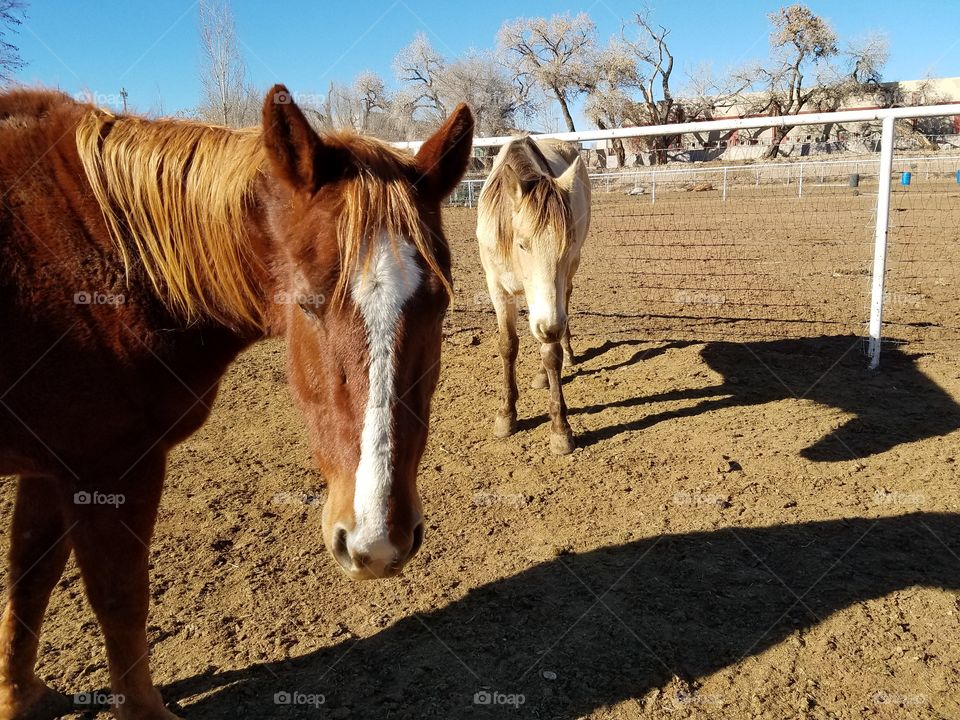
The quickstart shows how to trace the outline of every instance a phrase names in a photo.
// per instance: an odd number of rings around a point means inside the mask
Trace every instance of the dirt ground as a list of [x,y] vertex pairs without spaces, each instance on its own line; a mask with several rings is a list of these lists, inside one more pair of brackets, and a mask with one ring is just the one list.
[[[565,391],[579,448],[567,458],[549,454],[545,394],[527,389],[537,353],[527,333],[521,349],[520,433],[504,441],[491,438],[500,371],[493,316],[485,299],[469,209],[450,209],[446,223],[454,247],[458,301],[447,322],[443,369],[419,483],[429,521],[423,549],[399,579],[358,584],[343,577],[323,547],[319,526],[324,482],[314,468],[285,384],[283,344],[265,342],[244,355],[226,376],[212,420],[173,454],[153,551],[151,627],[154,675],[168,701],[187,718],[724,718],[960,718],[960,509],[957,462],[960,446],[960,368],[950,347],[960,316],[957,191],[941,186],[895,197],[896,226],[891,253],[892,316],[908,345],[885,347],[881,372],[867,372],[860,342],[868,299],[873,197],[835,188],[810,188],[805,198],[733,195],[724,204],[715,192],[598,198],[574,299],[572,326],[580,364],[565,371]],[[103,644],[72,563],[53,598],[41,646],[40,676],[70,694],[107,684]],[[3,517],[10,517],[14,487],[9,480],[0,493]],[[925,222],[931,202],[949,214]]]

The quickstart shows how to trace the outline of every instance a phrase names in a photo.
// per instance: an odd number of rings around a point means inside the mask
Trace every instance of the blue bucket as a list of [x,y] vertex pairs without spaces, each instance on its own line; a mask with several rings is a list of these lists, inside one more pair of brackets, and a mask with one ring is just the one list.
[[959,185],[960,183],[960,170],[957,170],[956,175],[956,181]]
[[904,171],[901,176],[901,185],[905,186],[909,186],[911,183],[912,173],[908,171]]

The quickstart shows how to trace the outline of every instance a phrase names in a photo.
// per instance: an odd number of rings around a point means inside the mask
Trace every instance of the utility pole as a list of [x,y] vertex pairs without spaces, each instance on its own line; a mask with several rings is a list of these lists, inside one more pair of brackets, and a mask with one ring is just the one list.
[[121,87],[120,91],[120,95],[122,99],[123,111],[126,115],[127,111],[127,103],[128,93],[125,88]]

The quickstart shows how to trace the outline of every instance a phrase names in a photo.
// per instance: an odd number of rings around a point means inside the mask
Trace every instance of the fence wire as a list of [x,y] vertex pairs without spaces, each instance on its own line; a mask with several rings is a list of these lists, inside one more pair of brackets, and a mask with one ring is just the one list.
[[[683,340],[758,340],[835,335],[865,335],[869,312],[879,165],[877,156],[827,161],[810,160],[722,167],[668,168],[593,175],[592,221],[572,299],[572,325],[600,333]],[[909,343],[923,350],[950,350],[960,341],[960,198],[959,156],[905,157],[895,157],[888,252],[884,334],[890,340]],[[461,310],[489,312],[475,247],[465,250],[473,264],[458,260],[470,302]],[[453,211],[455,233],[473,240],[475,209],[467,207]],[[482,179],[463,184],[453,200],[467,206],[475,202]],[[909,185],[898,184],[903,172],[911,172]]]

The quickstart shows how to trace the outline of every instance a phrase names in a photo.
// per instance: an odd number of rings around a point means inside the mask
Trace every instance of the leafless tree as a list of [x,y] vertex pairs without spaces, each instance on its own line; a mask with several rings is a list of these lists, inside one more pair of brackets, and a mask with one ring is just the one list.
[[253,124],[258,120],[259,99],[248,84],[246,66],[238,47],[234,19],[229,3],[225,0],[202,0],[199,4],[200,30],[202,57],[201,79],[203,96],[199,110],[200,117],[208,121],[235,127]]
[[409,88],[408,101],[413,103],[413,112],[424,110],[440,118],[446,117],[447,109],[442,98],[441,84],[446,62],[442,55],[434,49],[425,33],[418,32],[411,43],[400,51],[394,59],[394,70],[398,80]]
[[498,34],[498,49],[505,64],[511,69],[516,83],[522,88],[539,87],[559,104],[567,129],[573,132],[576,128],[569,106],[575,97],[589,89],[594,78],[593,66],[596,49],[596,27],[587,14],[582,13],[575,16],[568,14],[556,15],[550,18],[522,18],[504,24]]
[[[793,4],[768,15],[773,28],[770,36],[771,60],[765,64],[757,64],[734,72],[730,84],[736,87],[734,101],[741,115],[787,116],[810,110],[829,111],[838,109],[853,96],[880,91],[881,73],[888,54],[886,37],[875,33],[841,48],[836,33],[825,19],[814,14],[805,4]],[[773,129],[773,138],[764,157],[771,158],[778,156],[782,142],[794,127],[787,125]],[[825,126],[824,135],[829,136],[835,129]]]
[[422,32],[416,36],[411,44],[401,50],[394,61],[394,70],[402,88],[394,98],[393,113],[398,116],[407,114],[412,125],[432,129],[446,118],[448,110],[460,102],[466,102],[474,112],[477,133],[481,135],[499,135],[514,129],[517,115],[528,114],[534,104],[529,97],[522,94],[523,88],[512,83],[509,76],[493,55],[487,52],[471,51],[457,59],[449,60],[436,51]]
[[322,107],[313,110],[314,124],[321,131],[348,129],[388,140],[406,139],[408,128],[396,117],[394,105],[395,99],[387,90],[384,79],[374,72],[366,71],[360,73],[349,86],[331,82]]
[[13,74],[22,68],[24,64],[18,49],[9,39],[11,35],[16,33],[23,20],[26,4],[20,0],[0,0],[0,83],[6,83],[11,80]]
[[[700,98],[678,98],[672,87],[675,60],[668,43],[670,32],[665,26],[654,23],[648,9],[634,14],[633,18],[597,57],[595,64],[596,76],[590,87],[586,108],[587,115],[601,128],[625,125],[666,125],[694,119],[707,112],[706,86],[699,90]],[[649,137],[630,143],[637,150],[650,152],[652,162],[658,164],[667,162],[667,149],[677,140],[675,135]],[[621,165],[625,159],[623,144],[615,141],[614,147]]]
[[378,74],[368,71],[359,74],[354,81],[353,87],[359,102],[360,112],[359,130],[368,133],[371,129],[371,119],[374,113],[378,112],[382,113],[387,110],[389,101],[384,80]]
[[[625,48],[614,40],[596,56],[596,74],[587,96],[584,110],[587,117],[596,124],[600,130],[635,125],[637,105],[629,90],[636,85],[636,62],[625,52]],[[626,164],[626,153],[623,141],[615,140],[612,144],[617,157],[619,168]],[[604,164],[605,156],[598,150],[597,154],[600,162]]]
[[[773,27],[770,37],[772,60],[768,65],[758,64],[739,73],[741,84],[759,91],[744,96],[742,107],[743,114],[758,114],[778,116],[793,115],[825,99],[823,91],[832,72],[828,62],[839,54],[837,36],[826,20],[816,15],[805,5],[793,4],[768,15]],[[777,157],[782,142],[793,127],[786,126],[773,129],[773,139],[765,157]]]

